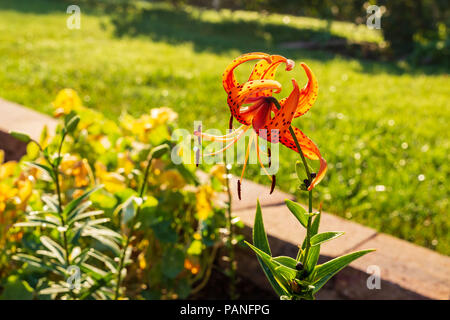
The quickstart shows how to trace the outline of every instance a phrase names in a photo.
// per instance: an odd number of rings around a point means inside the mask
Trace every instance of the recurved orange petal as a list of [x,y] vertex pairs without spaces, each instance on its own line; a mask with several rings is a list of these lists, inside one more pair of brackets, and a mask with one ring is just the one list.
[[[312,160],[320,160],[320,166],[319,171],[309,187],[308,190],[310,190],[321,181],[325,174],[327,169],[327,162],[322,157],[318,148],[313,141],[308,138],[299,128],[293,127],[294,132],[304,155],[308,158]],[[292,137],[289,132],[280,135],[280,142],[287,147],[297,152],[299,152]]]
[[255,53],[250,53],[242,55],[234,60],[228,65],[223,74],[223,86],[228,95],[231,89],[238,86],[240,84],[236,80],[234,75],[234,71],[236,67],[245,62],[252,60],[264,59],[270,61],[270,55],[265,53],[257,52],[253,52]]
[[[286,71],[292,70],[295,65],[294,61],[293,61],[282,56],[276,55],[270,55],[270,62],[267,60],[262,60],[257,63],[254,68],[249,78],[249,81],[253,80],[264,79],[269,80],[274,79],[277,70],[281,63],[286,63]],[[270,96],[272,92],[270,91],[264,91],[257,94],[257,96]]]
[[[294,118],[298,117],[306,113],[312,106],[317,99],[318,91],[318,82],[316,78],[309,67],[305,63],[301,63],[302,68],[304,69],[308,78],[308,82],[302,90],[301,88],[300,97],[295,113]],[[286,99],[282,99],[279,104],[281,104]]]

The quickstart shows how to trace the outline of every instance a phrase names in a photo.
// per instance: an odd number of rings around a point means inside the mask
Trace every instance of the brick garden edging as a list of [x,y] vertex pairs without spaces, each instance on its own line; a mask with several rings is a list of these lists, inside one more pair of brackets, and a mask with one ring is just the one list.
[[[442,255],[430,250],[376,231],[372,229],[327,213],[323,213],[321,223],[321,231],[334,230],[347,232],[344,236],[322,246],[320,261],[321,262],[352,251],[368,248],[377,248],[377,250],[357,260],[341,272],[327,284],[318,296],[319,299],[439,299],[448,300],[450,296],[450,257]],[[284,199],[292,199],[292,195],[277,190],[269,196],[269,188],[246,180],[243,184],[242,200],[238,200],[235,188],[232,188],[233,200],[233,212],[245,223],[244,235],[250,241],[255,209],[256,199],[259,198],[267,231],[273,254],[295,256],[297,247],[304,235],[304,230],[284,205]],[[33,139],[38,139],[43,126],[47,125],[50,132],[54,131],[56,124],[55,120],[45,115],[0,98],[0,130],[7,132],[12,130],[28,133]],[[238,270],[241,275],[253,281],[263,289],[268,289],[269,285],[253,253],[248,248],[238,248],[237,255],[239,263]],[[372,265],[379,266],[381,273],[381,289],[369,290],[366,285],[368,277],[367,268]],[[232,186],[236,186],[236,178],[233,177]],[[5,134],[0,134],[0,139],[5,139]]]

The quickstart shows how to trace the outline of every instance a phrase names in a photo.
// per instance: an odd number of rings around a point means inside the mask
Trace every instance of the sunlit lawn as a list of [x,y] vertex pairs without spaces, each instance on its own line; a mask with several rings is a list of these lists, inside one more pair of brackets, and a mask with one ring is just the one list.
[[[225,94],[221,85],[221,74],[231,59],[245,51],[264,51],[281,54],[307,63],[319,78],[320,90],[318,100],[310,112],[295,123],[318,144],[329,165],[329,172],[316,193],[315,203],[323,201],[325,210],[444,253],[450,254],[448,186],[449,171],[449,95],[450,81],[444,68],[414,69],[406,65],[363,61],[322,52],[280,49],[281,42],[344,36],[357,40],[381,41],[379,34],[362,27],[357,28],[345,23],[334,24],[330,32],[326,31],[324,20],[278,16],[263,17],[255,13],[236,13],[191,10],[184,12],[152,7],[142,16],[114,25],[108,15],[82,13],[82,30],[67,30],[65,4],[58,1],[0,1],[0,96],[23,104],[46,113],[52,113],[51,101],[59,89],[71,86],[82,95],[86,105],[99,109],[114,120],[124,110],[138,116],[153,107],[170,106],[180,114],[179,125],[193,131],[193,120],[202,120],[205,128],[226,129],[229,117]],[[295,192],[297,187],[293,173],[294,153],[282,148],[280,169],[277,178],[278,187],[286,191]],[[279,74],[285,88],[284,95],[291,89],[290,78],[295,77],[303,84],[307,79],[299,68],[292,72]],[[247,177],[267,184],[268,179],[259,175],[259,168],[255,165],[248,170]]]

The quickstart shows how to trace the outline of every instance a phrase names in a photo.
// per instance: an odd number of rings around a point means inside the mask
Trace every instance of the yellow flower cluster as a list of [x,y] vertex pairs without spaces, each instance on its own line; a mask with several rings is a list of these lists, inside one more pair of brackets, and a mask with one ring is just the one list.
[[210,171],[210,174],[219,180],[219,181],[222,185],[226,185],[226,169],[224,164],[217,164],[212,167]]
[[[26,173],[27,172],[22,172],[18,178],[16,178],[13,184],[7,183],[6,180],[13,177],[17,169],[18,165],[15,161],[9,161],[4,164],[4,151],[0,149],[0,214],[3,214],[5,210],[8,203],[10,202],[16,206],[14,207],[24,207],[29,197],[31,196],[33,184],[35,177]],[[0,215],[0,224],[2,224],[2,215]]]
[[96,176],[101,184],[103,184],[105,188],[108,192],[114,193],[126,189],[126,182],[124,177],[118,173],[114,172],[109,172],[104,164],[98,161],[95,164],[95,168]]
[[212,212],[212,207],[211,198],[212,200],[214,194],[214,190],[208,185],[201,185],[198,189],[198,190],[196,194],[196,206],[198,218],[200,220],[204,220],[208,218]]
[[[4,242],[6,239],[7,232],[14,222],[18,210],[24,210],[31,195],[33,190],[33,183],[35,180],[36,170],[30,170],[30,172],[24,171],[17,177],[13,177],[17,171],[18,165],[15,161],[9,161],[4,164],[4,151],[0,149],[0,247],[2,247]],[[19,240],[21,233],[16,235],[17,240]]]
[[165,107],[159,108],[154,108],[150,110],[150,114],[144,114],[138,118],[133,117],[127,113],[123,113],[120,118],[120,122],[122,127],[129,132],[135,136],[138,137],[139,141],[146,143],[149,141],[149,133],[156,128],[160,126],[165,125],[169,122],[174,122],[177,118],[177,114],[169,108]]
[[155,159],[152,164],[153,170],[153,175],[149,178],[151,183],[154,185],[159,185],[162,190],[177,190],[181,189],[186,186],[186,181],[183,177],[177,170],[173,169],[166,169],[166,165],[163,161],[159,159]]
[[[74,186],[77,188],[81,188],[89,186],[90,182],[93,181],[93,177],[91,169],[86,159],[80,159],[79,157],[70,155],[65,155],[62,160],[60,166],[60,170],[65,176],[69,176],[74,178]],[[63,186],[65,180],[63,178]]]

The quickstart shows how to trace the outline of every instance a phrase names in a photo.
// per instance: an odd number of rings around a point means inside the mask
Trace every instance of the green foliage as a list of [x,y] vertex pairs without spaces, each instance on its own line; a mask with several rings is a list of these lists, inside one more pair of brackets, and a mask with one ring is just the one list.
[[[268,241],[266,233],[264,227],[261,209],[259,201],[257,201],[257,207],[255,217],[255,221],[253,231],[253,242],[257,248],[258,248],[268,255],[271,255],[270,247]],[[278,295],[283,295],[285,292],[281,286],[277,282],[270,268],[260,255],[258,255],[257,258],[272,287]]]
[[33,295],[33,291],[26,281],[20,279],[20,277],[15,275],[10,275],[6,280],[3,290],[2,294],[0,296],[0,300],[13,300],[24,299],[28,300],[32,299]]
[[[314,295],[318,292],[327,281],[346,266],[356,259],[370,252],[374,251],[373,249],[354,252],[334,259],[320,265],[316,265],[320,252],[320,245],[327,241],[333,240],[344,233],[334,231],[330,232],[318,233],[320,218],[320,214],[316,216],[309,232],[305,237],[302,249],[306,248],[306,242],[309,241],[312,249],[306,254],[304,250],[300,250],[301,254],[295,259],[286,256],[272,257],[266,235],[260,206],[258,201],[253,232],[253,241],[254,245],[245,242],[256,254],[261,265],[270,283],[277,294],[283,299],[314,299]],[[289,208],[296,218],[298,212],[291,208],[299,208],[299,205],[291,201],[286,201]],[[299,262],[303,267],[298,269]]]
[[[444,0],[422,0],[413,2],[405,0],[400,0],[396,1],[385,1],[386,9],[386,13],[383,17],[382,22],[382,27],[384,38],[391,44],[391,48],[395,55],[402,57],[409,54],[415,63],[422,64],[438,63],[443,64],[448,68],[448,60],[450,56],[447,42],[449,41],[448,29],[449,25],[449,11],[448,2]],[[419,53],[423,54],[421,58],[417,56]]]
[[332,240],[344,234],[343,232],[326,232],[318,234],[317,234],[311,237],[310,243],[311,241],[311,246],[316,246],[328,241]]
[[[1,180],[2,188],[12,195],[19,193],[23,199],[22,205],[13,204],[12,198],[5,200],[8,205],[5,210],[16,223],[0,238],[6,247],[0,254],[0,272],[6,275],[0,285],[3,299],[101,299],[130,298],[139,299],[149,297],[169,298],[186,297],[202,283],[206,273],[211,269],[218,246],[223,242],[218,231],[225,226],[224,210],[213,205],[214,190],[210,181],[201,186],[195,181],[195,166],[174,166],[170,159],[170,137],[177,115],[169,108],[153,109],[152,115],[145,115],[138,119],[123,113],[120,126],[104,117],[99,113],[82,106],[76,92],[64,88],[53,102],[57,115],[64,117],[54,137],[50,137],[45,129],[40,140],[30,142],[27,154],[18,165],[14,163],[0,165],[0,173],[9,179]],[[29,177],[25,189],[14,189],[15,185],[24,183],[21,177]],[[14,262],[10,266],[3,265],[4,257]],[[203,210],[200,218],[199,203]],[[20,165],[25,169],[15,170]]]

